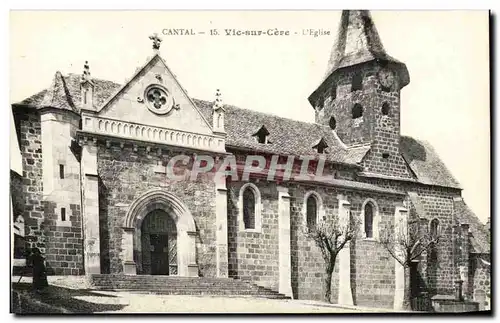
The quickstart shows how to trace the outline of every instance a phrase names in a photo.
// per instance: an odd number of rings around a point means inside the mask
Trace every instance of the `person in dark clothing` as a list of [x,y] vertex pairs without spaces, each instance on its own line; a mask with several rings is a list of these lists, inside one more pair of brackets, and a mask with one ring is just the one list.
[[38,248],[33,248],[30,257],[30,261],[32,266],[33,274],[33,290],[40,291],[47,287],[48,287],[47,275],[46,274],[45,259]]

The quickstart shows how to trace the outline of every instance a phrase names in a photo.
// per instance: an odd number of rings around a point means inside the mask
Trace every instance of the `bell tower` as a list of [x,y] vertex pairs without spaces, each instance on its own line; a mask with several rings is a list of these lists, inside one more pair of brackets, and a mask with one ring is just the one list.
[[[315,110],[315,122],[329,126],[348,147],[363,144],[371,144],[370,154],[374,158],[381,161],[385,164],[390,163],[401,164],[401,176],[408,177],[408,171],[399,152],[400,124],[400,92],[403,87],[409,84],[409,74],[405,64],[388,55],[384,48],[369,11],[365,10],[343,10],[336,41],[332,49],[325,76],[318,88],[309,96],[308,100]],[[379,172],[387,172],[386,164],[383,170],[369,167],[368,171]]]

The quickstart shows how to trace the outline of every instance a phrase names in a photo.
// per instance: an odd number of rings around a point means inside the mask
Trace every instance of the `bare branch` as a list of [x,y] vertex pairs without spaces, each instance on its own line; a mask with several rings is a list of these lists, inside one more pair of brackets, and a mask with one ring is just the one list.
[[440,234],[432,236],[427,231],[427,226],[421,225],[421,220],[416,220],[408,221],[406,224],[403,219],[394,225],[399,229],[396,230],[391,226],[386,227],[384,231],[381,235],[380,242],[393,258],[397,260],[402,266],[408,266],[412,260],[416,259],[433,244],[437,244],[439,240]]

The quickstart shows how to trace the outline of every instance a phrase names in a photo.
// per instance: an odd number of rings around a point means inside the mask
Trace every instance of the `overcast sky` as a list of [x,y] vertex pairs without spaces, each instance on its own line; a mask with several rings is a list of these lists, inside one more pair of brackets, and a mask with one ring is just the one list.
[[[192,28],[207,34],[192,36],[162,36],[161,54],[191,97],[213,100],[216,88],[220,88],[226,103],[304,121],[314,121],[313,110],[306,99],[323,78],[340,17],[340,11],[234,12],[133,12],[41,12],[11,12],[11,72],[11,104],[49,86],[54,73],[58,70],[64,73],[82,73],[84,60],[90,61],[91,76],[123,83],[152,55],[151,42],[147,37],[154,32],[161,34],[165,28]],[[488,13],[484,11],[373,11],[372,16],[388,54],[407,64],[412,82],[402,91],[402,134],[430,141],[462,186],[464,198],[484,223],[490,214],[489,166],[489,74]],[[292,36],[225,36],[224,29],[256,29],[265,30],[291,30]],[[302,35],[304,29],[320,29],[331,34],[315,37]],[[220,36],[209,36],[210,29],[218,29]]]

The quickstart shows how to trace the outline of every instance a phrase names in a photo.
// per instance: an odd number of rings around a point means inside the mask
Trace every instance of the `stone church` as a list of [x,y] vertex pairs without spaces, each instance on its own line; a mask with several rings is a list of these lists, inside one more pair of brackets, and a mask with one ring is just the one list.
[[[26,249],[38,247],[46,257],[49,273],[55,275],[83,275],[104,274],[224,277],[247,281],[298,299],[321,299],[325,266],[319,248],[305,234],[304,227],[329,216],[347,214],[360,220],[360,233],[347,245],[338,259],[332,281],[332,302],[369,306],[392,307],[401,282],[397,278],[398,264],[378,241],[382,230],[390,228],[399,216],[416,218],[428,230],[440,228],[443,235],[435,250],[423,253],[411,266],[412,297],[454,295],[457,281],[461,281],[465,299],[479,301],[481,308],[489,308],[490,282],[490,233],[462,199],[460,186],[428,142],[401,135],[400,90],[411,82],[405,63],[387,55],[369,11],[343,11],[326,73],[308,99],[315,114],[315,123],[303,122],[223,104],[220,93],[211,102],[190,97],[160,55],[160,39],[152,35],[153,54],[124,85],[92,77],[88,62],[81,75],[56,72],[49,87],[11,106],[23,170],[11,170],[12,219],[15,230],[14,260],[21,258]],[[286,164],[287,156],[310,156],[307,172],[314,173],[323,159],[328,180],[294,179],[286,181],[260,174],[251,174],[248,181],[231,179],[216,181],[210,171],[193,180],[177,180],[167,176],[169,161],[179,155],[191,156],[187,163],[177,163],[175,171],[189,170],[196,155],[210,155],[218,163],[228,156],[234,156],[240,167],[248,155],[264,156],[268,164],[277,155],[279,164]],[[294,163],[295,172],[302,165]]]

